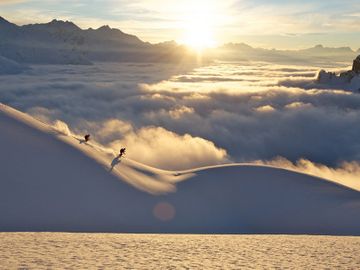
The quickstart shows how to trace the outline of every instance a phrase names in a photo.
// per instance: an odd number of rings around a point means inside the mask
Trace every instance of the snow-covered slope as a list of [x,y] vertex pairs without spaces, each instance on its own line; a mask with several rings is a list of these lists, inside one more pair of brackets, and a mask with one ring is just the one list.
[[128,159],[117,160],[114,153],[93,143],[85,143],[66,131],[62,132],[39,122],[26,115],[4,105],[0,106],[0,231],[85,231],[118,232],[167,232],[206,233],[302,233],[360,235],[360,193],[343,186],[324,180],[286,170],[271,167],[240,164],[195,169],[184,172],[173,172],[156,169]]

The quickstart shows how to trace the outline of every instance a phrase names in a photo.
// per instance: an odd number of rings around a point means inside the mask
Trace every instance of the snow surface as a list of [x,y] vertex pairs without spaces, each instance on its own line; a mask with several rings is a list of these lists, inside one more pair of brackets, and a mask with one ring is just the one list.
[[332,269],[341,270],[360,269],[360,237],[328,236],[317,236],[265,235],[191,235],[131,234],[57,233],[0,233],[0,259],[2,269],[35,269],[39,270],[56,269],[134,269],[138,270],[159,269],[224,269],[228,270],[279,269],[319,269],[327,270]]
[[360,192],[326,180],[273,167],[244,164],[235,164],[194,169],[180,172],[166,171],[150,167],[128,159],[118,160],[112,150],[103,148],[95,143],[84,143],[82,139],[72,135],[60,122],[56,128],[48,126],[16,110],[1,104],[0,109],[0,231],[67,231],[98,232],[165,232],[188,233],[295,233],[360,235]]

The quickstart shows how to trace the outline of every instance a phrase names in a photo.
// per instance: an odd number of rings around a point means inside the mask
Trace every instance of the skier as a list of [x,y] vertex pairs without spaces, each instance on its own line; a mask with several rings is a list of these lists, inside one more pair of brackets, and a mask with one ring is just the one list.
[[126,154],[126,148],[121,148],[120,151],[120,153],[118,157],[120,158]]
[[90,139],[90,134],[88,134],[84,136],[85,142],[88,142]]

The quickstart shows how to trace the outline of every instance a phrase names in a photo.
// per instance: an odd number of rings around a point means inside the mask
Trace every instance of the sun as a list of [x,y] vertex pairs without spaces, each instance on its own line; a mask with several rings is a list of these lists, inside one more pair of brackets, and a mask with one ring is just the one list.
[[206,3],[197,2],[198,4],[189,5],[189,9],[183,19],[182,28],[183,35],[180,41],[180,43],[184,44],[197,51],[201,51],[205,49],[214,47],[216,46],[215,35],[215,29],[214,18],[216,13],[214,9],[209,5],[204,4]]
[[188,29],[184,36],[183,43],[191,48],[196,50],[197,51],[203,51],[204,49],[211,48],[216,46],[216,43],[214,39],[213,34],[209,28],[202,26],[195,26],[191,29]]

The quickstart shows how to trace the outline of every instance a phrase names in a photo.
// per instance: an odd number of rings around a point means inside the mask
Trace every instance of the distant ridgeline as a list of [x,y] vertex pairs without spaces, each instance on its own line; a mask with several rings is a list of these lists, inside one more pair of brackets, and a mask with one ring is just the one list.
[[325,47],[322,45],[317,45],[311,48],[296,50],[285,50],[271,49],[255,48],[243,43],[229,43],[218,48],[213,51],[213,57],[217,59],[232,61],[230,60],[246,60],[261,61],[290,64],[299,64],[304,65],[313,64],[321,66],[324,64],[327,65],[330,61],[331,63],[338,62],[347,62],[352,60],[360,51],[360,49],[356,52],[349,47],[341,47],[337,48]]
[[[173,62],[189,63],[198,62],[199,58],[196,52],[173,41],[154,44],[144,42],[137,37],[106,26],[95,29],[91,28],[84,30],[73,23],[68,21],[54,20],[48,23],[19,26],[0,17],[0,56],[21,64],[72,64],[87,65],[97,61],[102,62]],[[255,61],[294,64],[321,64],[332,62],[347,62],[353,59],[357,54],[350,47],[330,48],[319,45],[308,49],[296,50],[284,50],[255,48],[243,43],[230,43],[220,47],[208,49],[202,52],[202,64],[213,59],[228,61]]]
[[86,30],[82,30],[72,22],[56,20],[43,24],[34,24],[18,26],[0,17],[0,56],[20,63],[39,64],[72,64],[87,65],[92,63],[92,61],[127,62],[167,62],[182,61],[186,58],[190,59],[196,57],[184,47],[172,42],[153,44],[141,41],[138,37],[124,33],[117,29],[113,29],[108,26],[103,26],[95,30],[90,28]]

